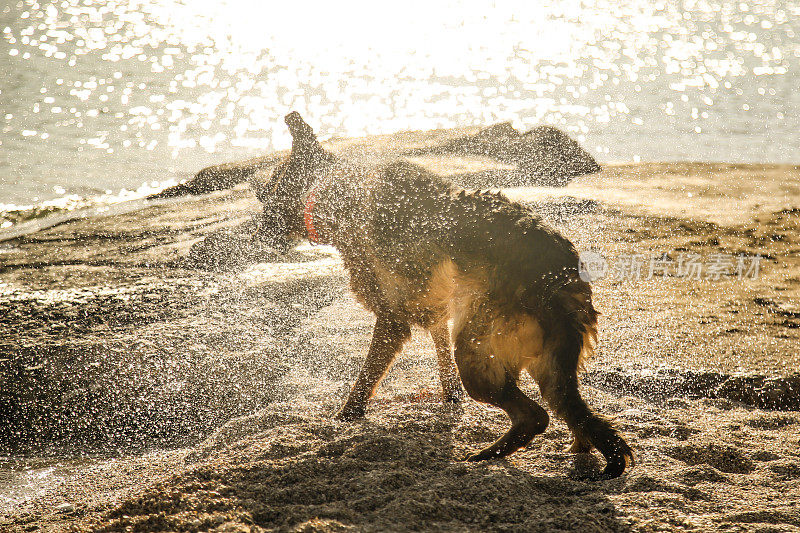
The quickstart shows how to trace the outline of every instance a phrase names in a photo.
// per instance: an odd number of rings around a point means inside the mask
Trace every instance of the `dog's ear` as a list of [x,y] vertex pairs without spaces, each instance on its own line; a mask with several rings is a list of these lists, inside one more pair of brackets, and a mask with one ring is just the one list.
[[319,144],[313,130],[303,119],[297,111],[294,111],[285,116],[285,122],[289,128],[293,141],[293,150],[296,145],[305,146]]
[[288,160],[285,160],[273,168],[266,167],[255,172],[248,177],[248,181],[250,188],[262,204],[269,204],[272,197],[274,196],[276,188],[280,182],[288,164]]
[[[318,141],[313,129],[305,122],[298,112],[294,111],[285,116],[285,121],[292,136],[292,148],[290,156],[290,161],[297,165],[298,163],[303,170],[306,173],[319,167],[336,161],[336,157],[331,153],[326,151]],[[304,186],[309,184],[304,182]]]

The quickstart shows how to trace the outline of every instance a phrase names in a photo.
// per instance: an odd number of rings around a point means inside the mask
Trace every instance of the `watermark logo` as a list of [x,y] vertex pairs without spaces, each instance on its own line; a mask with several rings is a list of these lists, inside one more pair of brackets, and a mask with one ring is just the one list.
[[588,282],[593,282],[605,278],[608,273],[609,265],[607,259],[601,254],[593,250],[581,251],[579,257],[579,275],[582,280]]
[[594,282],[606,278],[616,281],[629,281],[648,280],[658,277],[673,277],[697,280],[719,280],[725,277],[735,276],[739,279],[759,279],[761,255],[759,254],[753,256],[742,254],[737,255],[716,253],[705,256],[693,253],[681,253],[671,256],[667,253],[650,255],[640,254],[620,254],[615,257],[607,257],[595,250],[586,250],[579,253],[579,276],[583,281]]

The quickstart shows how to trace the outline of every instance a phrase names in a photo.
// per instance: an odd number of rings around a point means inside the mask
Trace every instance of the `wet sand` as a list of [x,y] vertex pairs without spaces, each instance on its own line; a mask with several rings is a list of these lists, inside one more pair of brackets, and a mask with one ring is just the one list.
[[[620,531],[722,530],[797,531],[800,520],[800,383],[798,376],[800,325],[800,168],[791,166],[672,163],[608,164],[601,173],[576,179],[565,187],[509,188],[510,197],[533,203],[583,249],[593,248],[610,259],[631,254],[761,255],[759,278],[692,279],[675,275],[621,281],[610,276],[594,284],[601,317],[599,350],[582,378],[589,403],[618,421],[637,454],[637,465],[622,479],[590,484],[576,478],[603,465],[598,455],[576,456],[563,452],[571,438],[559,420],[526,449],[502,461],[473,465],[460,461],[470,451],[489,443],[508,427],[503,414],[468,400],[455,409],[440,404],[433,351],[428,339],[417,331],[379,390],[364,422],[344,424],[329,420],[346,395],[368,345],[372,321],[346,291],[346,275],[332,249],[305,245],[287,255],[240,256],[241,268],[219,272],[204,270],[187,261],[192,246],[208,235],[235,236],[259,205],[244,185],[202,196],[155,203],[136,211],[67,222],[0,243],[0,418],[0,444],[14,459],[3,463],[7,481],[0,481],[0,529],[12,531],[62,530],[315,531],[373,530]],[[485,158],[425,155],[413,159],[468,185],[479,173],[510,170]],[[399,145],[386,138],[340,142],[354,153],[383,147]],[[419,148],[421,134],[396,137],[403,147]],[[527,378],[523,388],[539,397]]]

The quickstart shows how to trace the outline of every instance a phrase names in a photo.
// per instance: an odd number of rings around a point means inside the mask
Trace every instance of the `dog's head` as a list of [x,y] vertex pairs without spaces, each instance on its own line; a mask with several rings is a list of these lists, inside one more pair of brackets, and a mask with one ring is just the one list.
[[276,248],[287,249],[303,236],[302,214],[305,194],[336,159],[333,155],[322,148],[313,130],[302,118],[298,112],[294,111],[285,116],[285,120],[292,136],[292,148],[290,154],[272,173],[268,179],[262,179],[258,174],[251,179],[251,184],[264,209],[257,234],[258,238]]

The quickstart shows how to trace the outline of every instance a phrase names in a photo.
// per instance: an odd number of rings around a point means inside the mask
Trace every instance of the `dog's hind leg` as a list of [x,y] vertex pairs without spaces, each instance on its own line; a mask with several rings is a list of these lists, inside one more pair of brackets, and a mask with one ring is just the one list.
[[463,399],[464,393],[459,381],[458,375],[453,360],[452,348],[450,338],[450,332],[447,322],[443,322],[430,328],[429,332],[434,343],[436,352],[439,372],[445,402],[457,403]]
[[490,446],[468,457],[469,462],[504,457],[527,445],[535,435],[543,433],[549,423],[549,416],[545,410],[521,391],[517,385],[518,372],[507,369],[498,358],[482,350],[488,343],[477,340],[469,326],[457,334],[455,345],[455,358],[462,381],[467,392],[474,399],[503,409],[510,417],[512,425],[508,432]]
[[622,474],[628,465],[633,463],[633,455],[631,449],[608,420],[592,412],[579,393],[577,373],[580,355],[583,347],[583,334],[566,326],[562,332],[557,333],[551,348],[539,364],[531,366],[530,372],[539,385],[542,394],[557,415],[564,420],[575,436],[575,440],[570,451],[580,452],[589,450],[592,444],[602,453],[608,463],[599,478],[606,479],[617,477]]
[[364,417],[367,402],[370,398],[404,343],[410,336],[410,325],[389,312],[378,314],[371,344],[364,364],[344,406],[335,417],[339,420],[351,420]]

